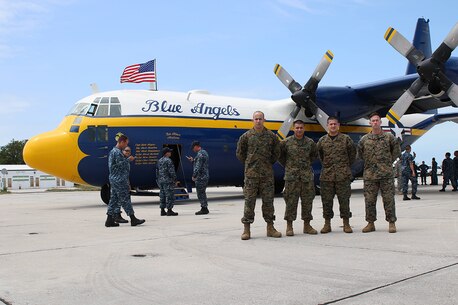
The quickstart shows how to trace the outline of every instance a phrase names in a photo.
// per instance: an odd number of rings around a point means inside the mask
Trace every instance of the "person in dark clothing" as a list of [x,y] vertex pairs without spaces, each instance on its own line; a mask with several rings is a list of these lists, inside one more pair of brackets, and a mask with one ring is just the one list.
[[453,188],[452,191],[457,191],[457,187],[456,182],[454,178],[454,161],[450,158],[451,154],[448,152],[445,154],[445,158],[442,163],[443,184],[442,187],[441,192],[444,192],[446,187],[450,181]]
[[438,185],[437,170],[437,161],[436,163],[435,158],[432,158],[432,162],[431,169],[432,167],[431,174],[431,185]]
[[429,166],[425,164],[425,161],[422,161],[422,164],[419,166],[417,167],[420,169],[421,185],[426,185],[426,178],[429,167]]

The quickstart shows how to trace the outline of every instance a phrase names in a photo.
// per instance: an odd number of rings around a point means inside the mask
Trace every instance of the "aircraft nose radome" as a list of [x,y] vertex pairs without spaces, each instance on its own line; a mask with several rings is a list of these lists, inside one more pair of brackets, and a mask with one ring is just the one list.
[[62,178],[66,180],[73,181],[78,177],[77,172],[77,166],[75,158],[76,152],[76,148],[71,136],[66,132],[55,130],[38,135],[28,140],[23,151],[23,156],[25,163],[31,167],[52,175]]

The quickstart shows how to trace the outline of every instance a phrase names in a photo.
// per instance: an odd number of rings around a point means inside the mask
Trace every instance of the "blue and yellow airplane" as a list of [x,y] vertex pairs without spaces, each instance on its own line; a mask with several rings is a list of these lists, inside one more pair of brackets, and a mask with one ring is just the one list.
[[[375,110],[385,117],[382,124],[387,132],[392,132],[403,141],[403,145],[411,144],[439,122],[458,119],[458,113],[438,114],[436,109],[448,106],[458,106],[458,58],[449,58],[458,43],[458,22],[434,53],[432,54],[429,31],[429,21],[422,18],[418,20],[413,45],[392,27],[387,30],[385,38],[391,45],[409,60],[407,74],[393,79],[363,85],[339,87],[317,87],[333,59],[332,51],[326,53],[309,80],[303,87],[293,79],[283,67],[276,65],[274,69],[275,74],[292,93],[291,98],[275,101],[216,96],[204,91],[175,92],[142,90],[126,90],[95,93],[78,101],[56,129],[33,137],[27,142],[23,153],[25,162],[31,167],[76,183],[100,186],[103,201],[108,202],[109,193],[107,157],[115,142],[116,134],[123,133],[129,137],[132,150],[136,158],[131,167],[131,186],[136,189],[156,189],[155,168],[163,146],[171,147],[174,152],[172,156],[179,180],[189,190],[191,186],[192,165],[185,157],[191,153],[190,146],[193,140],[199,140],[210,155],[210,186],[227,185],[243,186],[243,167],[235,156],[237,141],[241,134],[252,127],[252,113],[257,110],[263,111],[267,120],[265,126],[276,132],[280,138],[287,137],[294,119],[303,119],[306,123],[306,135],[316,141],[326,133],[326,119],[330,115],[339,117],[342,123],[341,131],[350,135],[356,143],[370,128],[366,117]],[[280,165],[274,164],[277,191],[281,191],[283,184],[283,170]],[[357,161],[353,169],[355,175],[361,174],[362,166]],[[320,163],[314,164],[315,176],[319,175]]]

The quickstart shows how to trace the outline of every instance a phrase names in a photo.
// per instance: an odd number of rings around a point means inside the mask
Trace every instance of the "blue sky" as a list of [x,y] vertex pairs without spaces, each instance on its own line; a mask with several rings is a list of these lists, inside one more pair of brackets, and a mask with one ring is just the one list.
[[[440,5],[431,1],[365,0],[301,0],[165,1],[19,0],[0,0],[0,147],[13,139],[21,140],[56,127],[74,103],[90,93],[90,83],[96,82],[101,91],[121,89],[148,88],[148,84],[119,84],[119,78],[125,66],[157,58],[158,89],[184,91],[203,88],[214,94],[233,96],[273,99],[286,98],[289,94],[272,72],[275,63],[280,63],[301,83],[305,82],[326,50],[331,49],[336,57],[320,85],[351,85],[391,78],[405,73],[407,61],[386,43],[383,36],[388,26],[393,26],[411,41],[413,37],[417,17],[429,18],[433,49],[437,47],[457,21],[458,5],[456,1],[440,1]],[[445,151],[458,149],[458,125],[446,123],[435,128],[413,145],[419,160],[430,160],[433,155],[441,161]]]

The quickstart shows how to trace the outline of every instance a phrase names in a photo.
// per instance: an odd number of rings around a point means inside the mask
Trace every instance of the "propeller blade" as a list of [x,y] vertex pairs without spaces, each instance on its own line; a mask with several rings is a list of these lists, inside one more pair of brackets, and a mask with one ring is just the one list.
[[450,58],[452,52],[456,47],[458,44],[458,23],[457,23],[444,40],[441,44],[435,51],[432,55],[432,58],[436,59],[438,61],[443,64]]
[[456,106],[458,107],[458,85],[457,85],[453,83],[452,84],[448,90],[446,92],[447,94]]
[[424,82],[418,77],[412,84],[407,91],[404,92],[398,99],[388,112],[386,116],[390,122],[397,126],[399,125],[400,118],[402,117],[410,106],[416,95],[420,91],[424,84]]
[[285,120],[281,126],[277,133],[277,136],[282,140],[286,138],[289,132],[294,121],[301,109],[301,107],[297,105],[296,106],[294,109]]
[[455,25],[444,40],[445,45],[446,43],[453,51],[458,45],[458,23],[455,24]]
[[315,91],[317,88],[318,84],[321,80],[329,67],[334,57],[333,53],[329,50],[327,50],[327,51],[322,58],[320,62],[317,66],[312,75],[308,81],[304,86],[304,90],[311,91]]
[[329,117],[324,111],[319,108],[317,108],[317,110],[315,114],[315,117],[316,119],[324,129],[327,133],[328,132],[327,123],[327,121]]
[[302,86],[294,80],[291,76],[281,65],[277,64],[276,64],[274,68],[274,72],[281,82],[289,89],[291,93],[294,93],[302,89]]
[[408,59],[413,65],[417,66],[425,57],[423,53],[419,50],[414,47],[405,37],[392,27],[389,27],[386,32],[384,37],[387,42],[402,55]]

